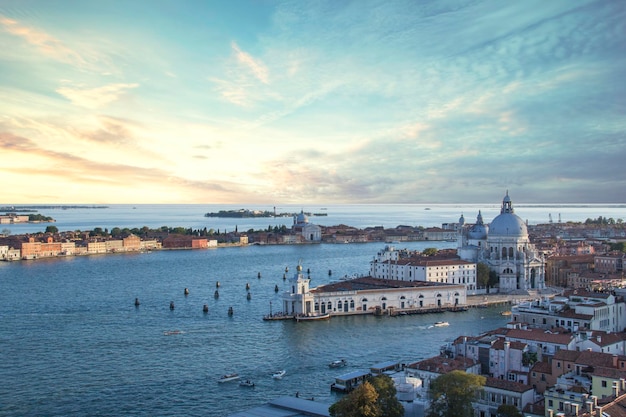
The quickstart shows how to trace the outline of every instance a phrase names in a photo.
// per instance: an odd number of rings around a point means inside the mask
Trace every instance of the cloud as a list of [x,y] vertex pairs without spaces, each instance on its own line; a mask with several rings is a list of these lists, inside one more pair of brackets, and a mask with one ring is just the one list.
[[94,142],[105,144],[126,144],[135,142],[134,134],[132,128],[138,125],[134,122],[124,119],[107,116],[101,116],[97,118],[101,126],[98,129],[89,131],[77,131],[78,136]]
[[56,91],[63,96],[71,101],[75,105],[88,108],[98,108],[103,107],[117,100],[131,89],[137,88],[140,84],[132,83],[116,83],[94,88],[72,87],[59,87]]
[[259,60],[254,58],[249,54],[241,50],[236,42],[232,42],[231,47],[235,52],[236,59],[241,64],[253,74],[255,78],[265,84],[269,84],[269,73],[267,67]]
[[21,24],[17,21],[0,15],[0,24],[5,31],[10,34],[21,38],[29,44],[34,46],[43,54],[55,60],[79,67],[87,67],[88,63],[78,52],[67,46],[61,41],[45,32]]
[[[0,147],[5,153],[12,152],[18,157],[22,155],[29,158],[36,157],[40,158],[43,162],[28,167],[28,177],[42,176],[50,186],[67,184],[84,189],[85,195],[89,195],[94,186],[118,187],[121,194],[125,190],[142,190],[156,186],[161,188],[162,192],[169,189],[172,195],[178,193],[192,195],[199,193],[215,192],[220,198],[235,200],[237,194],[241,192],[241,188],[238,184],[225,181],[200,181],[179,177],[161,168],[151,167],[141,167],[123,164],[105,162],[83,158],[69,153],[53,151],[40,147],[33,140],[6,132],[0,132]],[[0,167],[0,172],[7,168]]]

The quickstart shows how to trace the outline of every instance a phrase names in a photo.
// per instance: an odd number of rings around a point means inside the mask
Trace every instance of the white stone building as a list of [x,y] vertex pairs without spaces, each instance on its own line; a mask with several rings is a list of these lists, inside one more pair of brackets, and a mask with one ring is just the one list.
[[296,234],[302,235],[306,241],[315,242],[321,242],[321,227],[317,225],[310,223],[307,217],[302,210],[297,216],[294,216],[294,223],[292,227],[292,232]]
[[467,302],[465,285],[459,284],[451,284],[417,281],[402,281],[364,277],[340,281],[309,289],[310,279],[303,274],[301,265],[298,265],[297,272],[289,280],[290,288],[283,296],[283,313],[291,315],[304,315],[327,314],[336,315],[369,314],[374,312],[389,313],[395,310],[410,309],[452,309],[458,307],[465,306]]
[[[507,191],[502,203],[500,214],[494,218],[488,226],[483,223],[482,215],[479,211],[476,224],[462,227],[458,241],[458,253],[461,259],[472,262],[481,262],[487,264],[491,270],[496,272],[499,278],[499,292],[507,292],[537,290],[545,289],[545,259],[530,242],[527,226],[520,217],[515,214],[512,203]],[[464,223],[465,219],[461,218],[460,223]]]
[[467,261],[457,258],[430,256],[422,256],[415,254],[408,256],[400,256],[400,252],[391,246],[386,246],[383,250],[378,252],[376,257],[370,263],[370,276],[375,278],[408,281],[420,281],[450,284],[461,284],[465,286],[467,295],[473,295],[477,293],[476,270],[476,263]]

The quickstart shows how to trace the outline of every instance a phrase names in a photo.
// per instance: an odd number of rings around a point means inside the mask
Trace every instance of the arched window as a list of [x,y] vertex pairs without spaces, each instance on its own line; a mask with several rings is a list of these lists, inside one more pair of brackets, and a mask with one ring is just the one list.
[[513,258],[512,257],[514,256],[514,249],[513,247],[509,247],[509,257]]
[[342,309],[342,302],[340,299],[337,303],[337,309],[340,310]]
[[505,247],[503,247],[502,250],[502,258],[505,258],[506,256],[506,254],[507,252]]
[[353,310],[354,310],[355,306],[354,300],[350,300],[350,309]]

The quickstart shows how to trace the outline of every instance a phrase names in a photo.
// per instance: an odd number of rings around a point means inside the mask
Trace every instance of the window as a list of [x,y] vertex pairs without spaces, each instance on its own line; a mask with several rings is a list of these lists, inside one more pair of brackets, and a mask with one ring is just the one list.
[[607,382],[606,380],[602,380],[601,382],[601,386],[604,388],[607,387]]

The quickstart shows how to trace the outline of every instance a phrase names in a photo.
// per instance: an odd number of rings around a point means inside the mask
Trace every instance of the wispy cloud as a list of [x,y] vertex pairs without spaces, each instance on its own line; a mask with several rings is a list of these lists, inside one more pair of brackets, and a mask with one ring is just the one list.
[[78,86],[77,87],[67,86],[60,87],[55,91],[71,101],[74,105],[93,109],[103,107],[117,100],[130,90],[139,87],[138,83],[115,83],[93,88],[82,87]]
[[60,40],[45,32],[35,28],[22,24],[16,20],[0,15],[0,24],[4,30],[12,35],[19,37],[31,45],[37,48],[44,55],[57,61],[73,65],[79,67],[87,67],[88,64],[81,54],[66,45]]
[[256,79],[260,81],[265,84],[269,84],[269,73],[267,68],[261,60],[253,58],[249,53],[242,51],[236,42],[232,42],[230,47],[234,50],[237,61],[252,73]]

